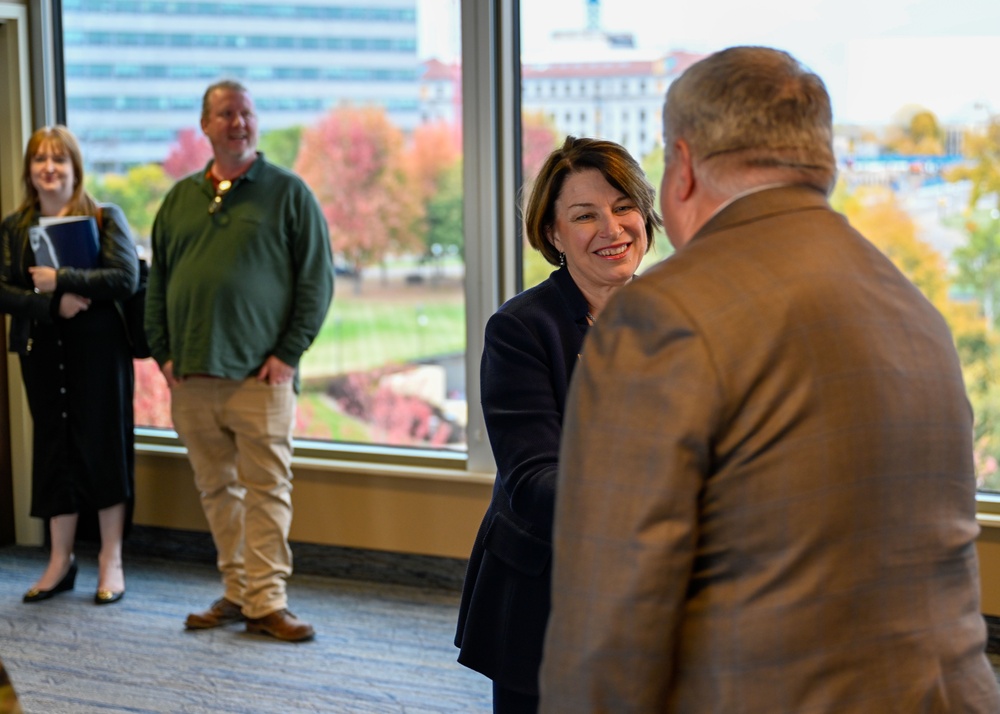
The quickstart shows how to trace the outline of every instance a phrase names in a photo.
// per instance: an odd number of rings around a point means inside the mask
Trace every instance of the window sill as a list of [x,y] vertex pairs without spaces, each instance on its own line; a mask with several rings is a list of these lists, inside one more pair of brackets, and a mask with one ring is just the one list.
[[988,528],[1000,528],[1000,494],[991,493],[987,494],[980,493],[977,497],[977,520],[981,527]]
[[[376,447],[339,445],[335,448],[310,442],[296,442],[292,463],[293,467],[318,472],[344,473],[458,483],[492,485],[496,476],[492,473],[471,472],[465,469],[466,457],[464,453],[432,452],[398,449],[381,449]],[[186,450],[172,430],[136,429],[136,454],[180,458],[186,458]]]

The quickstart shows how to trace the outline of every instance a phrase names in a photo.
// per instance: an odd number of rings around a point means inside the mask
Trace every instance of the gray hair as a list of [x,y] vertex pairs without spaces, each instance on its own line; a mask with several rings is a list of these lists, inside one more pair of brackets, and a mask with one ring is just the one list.
[[832,145],[832,113],[829,95],[822,80],[786,52],[764,47],[734,47],[713,54],[691,66],[669,87],[663,112],[665,151],[670,152],[676,140],[682,139],[688,144],[693,162],[700,165],[704,178],[721,190],[734,193],[773,180],[786,180],[810,184],[827,193],[832,190],[836,177],[836,165]]

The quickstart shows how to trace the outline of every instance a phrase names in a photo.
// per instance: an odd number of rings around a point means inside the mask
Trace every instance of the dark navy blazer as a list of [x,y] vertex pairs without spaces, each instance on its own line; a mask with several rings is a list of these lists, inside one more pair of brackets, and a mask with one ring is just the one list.
[[551,536],[562,417],[571,375],[577,362],[587,327],[587,302],[564,267],[540,284],[521,293],[502,305],[487,323],[481,369],[481,395],[485,421],[498,471],[491,502],[475,540],[465,580],[455,642],[460,649],[459,662],[487,676],[505,688],[537,695],[538,675],[550,599]]

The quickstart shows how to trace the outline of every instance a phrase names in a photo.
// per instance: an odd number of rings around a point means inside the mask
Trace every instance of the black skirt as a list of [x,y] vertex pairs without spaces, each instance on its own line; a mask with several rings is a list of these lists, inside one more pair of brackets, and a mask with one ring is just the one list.
[[21,358],[22,373],[33,422],[33,469],[31,516],[46,518],[64,514],[92,512],[125,502],[130,514],[134,488],[134,468],[133,365],[123,323],[112,301],[95,301],[89,309],[68,320],[59,319],[53,324],[33,323],[29,353]]

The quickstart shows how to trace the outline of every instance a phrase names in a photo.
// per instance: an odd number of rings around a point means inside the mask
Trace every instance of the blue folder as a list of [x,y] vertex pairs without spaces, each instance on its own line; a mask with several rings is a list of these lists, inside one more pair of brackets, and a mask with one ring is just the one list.
[[58,268],[62,267],[89,268],[98,267],[100,250],[98,229],[95,218],[91,216],[76,216],[63,219],[58,219],[30,228],[29,239],[35,258],[36,265],[43,265]]

